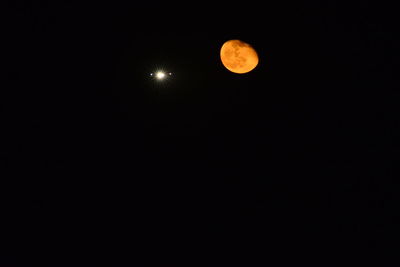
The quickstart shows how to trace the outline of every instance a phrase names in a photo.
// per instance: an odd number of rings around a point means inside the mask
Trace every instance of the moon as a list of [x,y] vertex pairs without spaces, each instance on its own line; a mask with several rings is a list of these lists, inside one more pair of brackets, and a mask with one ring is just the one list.
[[256,51],[251,45],[240,40],[229,40],[224,43],[221,48],[220,53],[220,57],[223,65],[230,71],[238,74],[242,74],[247,73],[251,71],[258,65],[259,59]]

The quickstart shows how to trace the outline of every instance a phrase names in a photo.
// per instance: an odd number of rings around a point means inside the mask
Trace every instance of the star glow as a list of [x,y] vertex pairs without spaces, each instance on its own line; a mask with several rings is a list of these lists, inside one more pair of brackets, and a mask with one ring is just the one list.
[[150,76],[160,81],[165,79],[169,76],[172,76],[172,73],[170,72],[167,73],[163,71],[159,70],[154,73],[150,73]]

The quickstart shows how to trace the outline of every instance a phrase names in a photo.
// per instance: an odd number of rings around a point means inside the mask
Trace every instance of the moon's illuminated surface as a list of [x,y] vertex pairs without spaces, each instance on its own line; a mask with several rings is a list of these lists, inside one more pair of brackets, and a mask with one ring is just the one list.
[[221,48],[220,53],[221,60],[223,64],[229,71],[240,74],[246,73],[251,71],[258,65],[259,59],[257,53],[254,48],[250,45],[240,40],[230,40],[225,42]]

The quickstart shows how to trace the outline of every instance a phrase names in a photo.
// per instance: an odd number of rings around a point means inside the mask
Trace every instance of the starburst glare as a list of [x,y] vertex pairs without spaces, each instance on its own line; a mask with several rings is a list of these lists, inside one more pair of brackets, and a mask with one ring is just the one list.
[[157,71],[153,73],[150,73],[150,76],[160,81],[165,80],[167,77],[172,75],[172,73],[170,72],[167,73],[161,70]]

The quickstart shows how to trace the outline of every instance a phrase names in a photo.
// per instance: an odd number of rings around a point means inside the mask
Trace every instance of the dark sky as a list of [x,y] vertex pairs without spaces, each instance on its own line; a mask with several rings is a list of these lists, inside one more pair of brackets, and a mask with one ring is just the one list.
[[[302,266],[313,263],[328,267],[350,258],[358,263],[373,260],[395,264],[394,254],[398,251],[399,183],[393,176],[393,104],[398,95],[393,90],[398,79],[394,71],[399,59],[392,51],[400,45],[394,22],[394,9],[368,1],[241,1],[184,2],[166,1],[18,1],[3,3],[7,14],[4,33],[7,86],[1,90],[1,187],[2,239],[1,266],[176,266],[182,263],[188,266]],[[259,65],[250,74],[238,75],[227,71],[220,62],[219,49],[228,39],[240,39],[253,45],[260,57]],[[150,79],[149,74],[159,68],[172,72],[174,76],[162,83]]]

